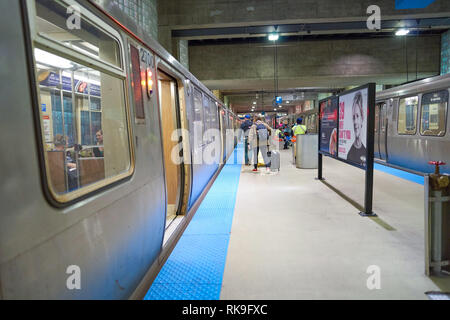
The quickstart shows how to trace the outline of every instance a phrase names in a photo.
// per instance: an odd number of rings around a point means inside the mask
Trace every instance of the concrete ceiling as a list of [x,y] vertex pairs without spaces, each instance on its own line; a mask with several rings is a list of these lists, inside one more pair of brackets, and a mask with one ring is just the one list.
[[[238,113],[244,113],[251,112],[253,107],[255,112],[259,112],[263,111],[268,112],[287,112],[289,108],[302,103],[308,100],[316,100],[319,93],[336,93],[344,88],[298,88],[291,90],[282,90],[276,93],[270,90],[266,91],[256,90],[252,91],[244,90],[236,90],[224,91],[221,93],[228,97],[227,98],[234,111]],[[282,97],[282,104],[274,106],[273,100],[276,95]]]
[[406,18],[405,19],[399,18],[380,21],[380,30],[372,30],[367,28],[367,20],[353,21],[332,21],[336,19],[330,19],[326,21],[310,23],[287,23],[277,24],[255,25],[248,24],[242,26],[178,29],[172,30],[172,37],[189,40],[229,39],[238,38],[266,38],[268,34],[276,32],[281,36],[301,36],[308,37],[316,35],[331,35],[363,33],[371,34],[381,32],[388,33],[393,33],[400,29],[407,28],[412,31],[421,32],[419,31],[440,30],[450,28],[450,18],[447,13],[438,14],[418,15],[415,19]]

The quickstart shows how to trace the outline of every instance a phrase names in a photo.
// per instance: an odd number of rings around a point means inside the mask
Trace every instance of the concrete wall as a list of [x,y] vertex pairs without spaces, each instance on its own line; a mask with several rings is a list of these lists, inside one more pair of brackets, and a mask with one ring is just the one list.
[[441,74],[445,74],[450,73],[450,30],[441,35]]
[[[278,46],[278,64],[279,84],[281,88],[291,88],[303,86],[340,87],[355,85],[376,80],[378,84],[393,84],[415,79],[416,75],[416,63],[418,78],[439,74],[441,36],[423,36],[419,37],[402,37],[344,40],[308,41],[285,42]],[[272,89],[274,80],[274,47],[268,43],[242,44],[189,46],[190,71],[212,89]],[[407,48],[408,68],[406,64],[406,53],[405,48]]]
[[188,69],[189,69],[189,50],[188,41],[186,40],[179,40],[179,44],[178,48],[179,52],[178,57],[179,62]]
[[[128,27],[133,24],[141,28],[143,32],[150,34],[154,39],[158,39],[158,17],[157,0],[93,0],[99,5],[105,9],[110,14]],[[127,17],[127,21],[123,21],[123,17]],[[130,28],[135,32],[134,28]]]
[[367,17],[366,9],[371,5],[378,5],[381,10],[382,18],[402,14],[442,13],[450,11],[450,0],[437,0],[425,9],[403,10],[395,10],[395,0],[301,0],[170,0],[158,0],[159,26],[178,26],[209,25],[213,24],[217,26],[221,24],[238,25],[244,23],[254,23],[261,22],[265,24],[272,21],[289,20],[297,21],[302,20],[312,21],[320,19],[342,19],[362,17]]

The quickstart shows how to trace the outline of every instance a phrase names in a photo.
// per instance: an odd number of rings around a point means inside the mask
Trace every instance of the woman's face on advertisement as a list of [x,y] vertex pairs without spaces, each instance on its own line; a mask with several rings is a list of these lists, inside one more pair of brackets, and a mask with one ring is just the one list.
[[355,134],[356,137],[360,137],[363,124],[362,114],[361,113],[361,109],[359,105],[355,104],[354,106],[353,104],[353,122]]

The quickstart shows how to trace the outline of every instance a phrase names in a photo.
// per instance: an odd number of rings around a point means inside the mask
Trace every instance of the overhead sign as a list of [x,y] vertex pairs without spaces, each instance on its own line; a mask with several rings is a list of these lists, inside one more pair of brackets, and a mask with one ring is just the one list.
[[318,175],[317,179],[322,180],[322,159],[323,155],[330,156],[338,160],[365,170],[364,211],[359,213],[363,216],[377,216],[372,210],[373,188],[374,150],[375,128],[375,83],[369,83],[369,84],[347,91],[335,96],[319,101],[319,116]]
[[281,96],[277,96],[275,99],[275,101],[277,104],[281,104],[282,102],[283,101]]

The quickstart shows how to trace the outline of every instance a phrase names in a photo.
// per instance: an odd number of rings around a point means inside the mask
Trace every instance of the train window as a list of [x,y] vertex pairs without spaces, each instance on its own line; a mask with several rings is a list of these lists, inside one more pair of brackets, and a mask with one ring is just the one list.
[[406,135],[413,135],[416,133],[417,121],[418,96],[411,96],[413,97],[408,97],[400,99],[399,103],[398,112],[398,133]]
[[199,90],[195,89],[194,92],[194,121],[202,122],[202,94]]
[[108,63],[117,67],[121,67],[120,52],[120,47],[116,40],[89,21],[85,15],[80,15],[79,20],[75,19],[70,19],[71,16],[76,15],[75,6],[69,7],[64,5],[62,1],[46,0],[36,0],[36,22],[35,27],[36,31],[39,36],[61,44],[78,52],[87,57]]
[[444,136],[445,134],[446,117],[448,104],[448,91],[440,91],[440,92],[425,94],[422,96],[421,119],[421,128],[420,132],[422,135],[435,136]]
[[203,125],[203,118],[202,120],[203,115],[202,98],[202,94],[199,90],[195,88],[194,91],[194,136],[196,139],[196,141],[194,141],[194,145],[198,147],[202,145]]
[[219,128],[218,111],[217,105],[216,104],[212,99],[210,103],[210,108],[212,120],[212,128],[218,130]]
[[48,182],[57,200],[69,201],[80,195],[91,191],[112,180],[116,180],[125,174],[130,168],[130,151],[127,120],[125,106],[124,84],[123,80],[69,60],[37,48],[33,50],[36,63],[38,90],[39,94]]
[[204,94],[203,97],[203,106],[204,116],[203,129],[205,141],[203,142],[209,143],[211,139],[209,130],[211,127],[211,118],[210,111],[209,98],[208,96]]

